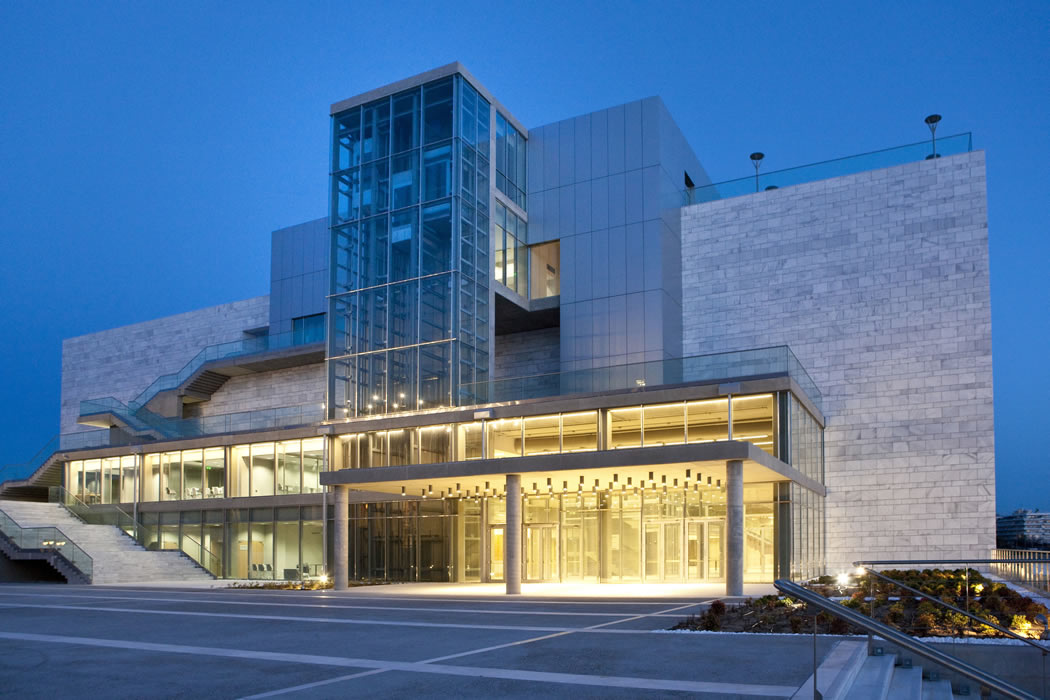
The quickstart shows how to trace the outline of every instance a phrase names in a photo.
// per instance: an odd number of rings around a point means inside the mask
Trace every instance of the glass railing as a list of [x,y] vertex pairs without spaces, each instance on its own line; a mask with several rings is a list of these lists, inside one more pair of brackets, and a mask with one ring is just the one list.
[[1000,561],[993,566],[993,571],[1000,577],[1036,590],[1043,594],[1050,594],[1050,551],[1029,549],[994,549],[992,557]]
[[[294,427],[319,423],[324,420],[323,404],[318,403],[188,418],[163,418],[146,411],[133,412],[126,406],[115,399],[108,398],[82,402],[82,415],[111,413],[126,421],[132,428],[140,430],[154,430],[166,438],[178,439],[228,433]],[[151,416],[148,424],[140,419],[147,415]],[[84,414],[85,407],[90,410]]]
[[[93,525],[111,525],[119,528],[147,550],[158,550],[161,546],[162,540],[158,528],[142,524],[118,506],[113,504],[90,506],[61,486],[49,487],[49,502],[60,504],[81,521]],[[217,578],[222,578],[223,569],[221,557],[211,552],[192,536],[182,535],[179,549]]]
[[0,468],[0,484],[9,481],[17,481],[26,479],[43,466],[54,453],[60,450],[66,450],[89,449],[98,447],[117,446],[131,444],[129,440],[113,434],[108,429],[79,432],[54,436],[29,460],[25,462],[5,465]]
[[52,551],[60,555],[72,566],[83,574],[90,581],[93,574],[93,560],[86,552],[70,540],[60,529],[53,527],[22,527],[5,513],[0,510],[0,531],[19,549],[28,550]]
[[218,578],[223,578],[223,566],[221,557],[207,549],[203,544],[191,536],[183,533],[180,539],[180,550],[205,569],[215,577]]
[[[256,354],[269,351],[323,342],[323,338],[318,339],[314,333],[308,333],[303,328],[292,332],[247,338],[205,347],[178,372],[160,376],[137,396],[126,404],[127,410],[137,415],[143,407],[159,393],[178,388],[206,363],[229,358]],[[81,416],[99,412],[98,407],[114,401],[123,406],[123,403],[111,398],[89,399],[81,403]],[[144,422],[149,422],[149,417],[143,417]]]
[[637,388],[692,383],[730,382],[776,376],[789,376],[795,381],[818,409],[822,411],[822,396],[814,383],[788,346],[766,348],[629,364],[600,368],[495,380],[461,385],[458,405],[473,405],[578,394],[628,390]]
[[[932,158],[933,152],[931,140],[921,142],[770,172],[759,172],[758,177],[751,176],[684,190],[683,205],[688,205],[751,194],[761,191],[780,188],[914,162]],[[972,134],[968,132],[936,139],[936,157],[944,157],[972,151]]]

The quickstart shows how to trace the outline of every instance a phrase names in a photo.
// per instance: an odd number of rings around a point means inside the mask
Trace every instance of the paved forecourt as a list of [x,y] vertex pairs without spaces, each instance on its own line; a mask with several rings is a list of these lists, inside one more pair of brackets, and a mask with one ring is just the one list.
[[[478,595],[427,594],[427,589],[352,589],[348,592],[64,586],[0,584],[0,677],[5,693],[29,698],[68,695],[119,697],[253,697],[324,698],[364,692],[383,697],[410,693],[414,695],[628,697],[689,695],[703,697],[790,697],[811,673],[813,648],[811,637],[661,633],[681,618],[703,610],[713,598],[670,596],[659,599],[556,598],[549,594],[512,598]],[[835,640],[820,638],[818,652],[822,658]]]

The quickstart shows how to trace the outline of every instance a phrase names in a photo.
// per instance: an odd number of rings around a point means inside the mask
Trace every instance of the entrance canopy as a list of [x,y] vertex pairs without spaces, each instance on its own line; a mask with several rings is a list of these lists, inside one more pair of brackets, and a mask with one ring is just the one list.
[[340,470],[321,474],[321,484],[418,498],[423,497],[493,495],[504,493],[506,474],[520,474],[522,491],[526,494],[653,488],[724,484],[726,479],[726,461],[742,460],[744,484],[790,480],[821,496],[826,494],[825,486],[748,442],[724,441],[723,442],[638,448],[412,465]]

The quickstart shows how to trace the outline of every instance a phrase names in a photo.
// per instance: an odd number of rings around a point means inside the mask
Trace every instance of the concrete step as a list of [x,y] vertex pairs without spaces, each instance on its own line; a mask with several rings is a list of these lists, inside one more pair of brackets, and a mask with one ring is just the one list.
[[89,525],[76,518],[59,504],[19,502],[0,500],[0,509],[22,527],[55,527],[93,559],[93,583],[125,583],[159,581],[210,581],[212,577],[179,550],[147,550],[117,527],[110,525]]
[[896,655],[885,655],[883,656],[870,656],[865,659],[850,689],[848,696],[851,700],[884,700],[888,697],[890,684],[896,661]]
[[917,667],[905,668],[899,666],[894,669],[890,683],[888,697],[894,700],[921,700],[923,683],[922,676],[922,669]]
[[950,682],[944,678],[940,680],[934,681],[924,680],[922,684],[922,700],[953,700],[954,696]]

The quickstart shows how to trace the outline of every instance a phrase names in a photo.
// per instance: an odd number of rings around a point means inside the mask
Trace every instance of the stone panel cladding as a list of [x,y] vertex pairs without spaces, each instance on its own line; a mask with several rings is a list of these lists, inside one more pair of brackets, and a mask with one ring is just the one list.
[[177,372],[205,346],[246,338],[244,331],[267,326],[269,316],[269,296],[261,296],[63,340],[61,407],[60,425],[62,433],[93,429],[77,424],[80,401],[111,396],[127,403],[161,375]]
[[560,372],[560,328],[551,328],[495,336],[494,379],[511,378]]
[[986,189],[984,152],[978,151],[687,207],[682,210],[685,355],[788,344],[822,391],[826,418],[827,562],[832,573],[859,558],[880,559],[986,557],[995,544],[995,497],[992,363]]
[[316,404],[319,410],[324,400],[326,375],[324,362],[268,372],[231,377],[208,401],[200,403],[194,413],[204,416],[310,404]]

